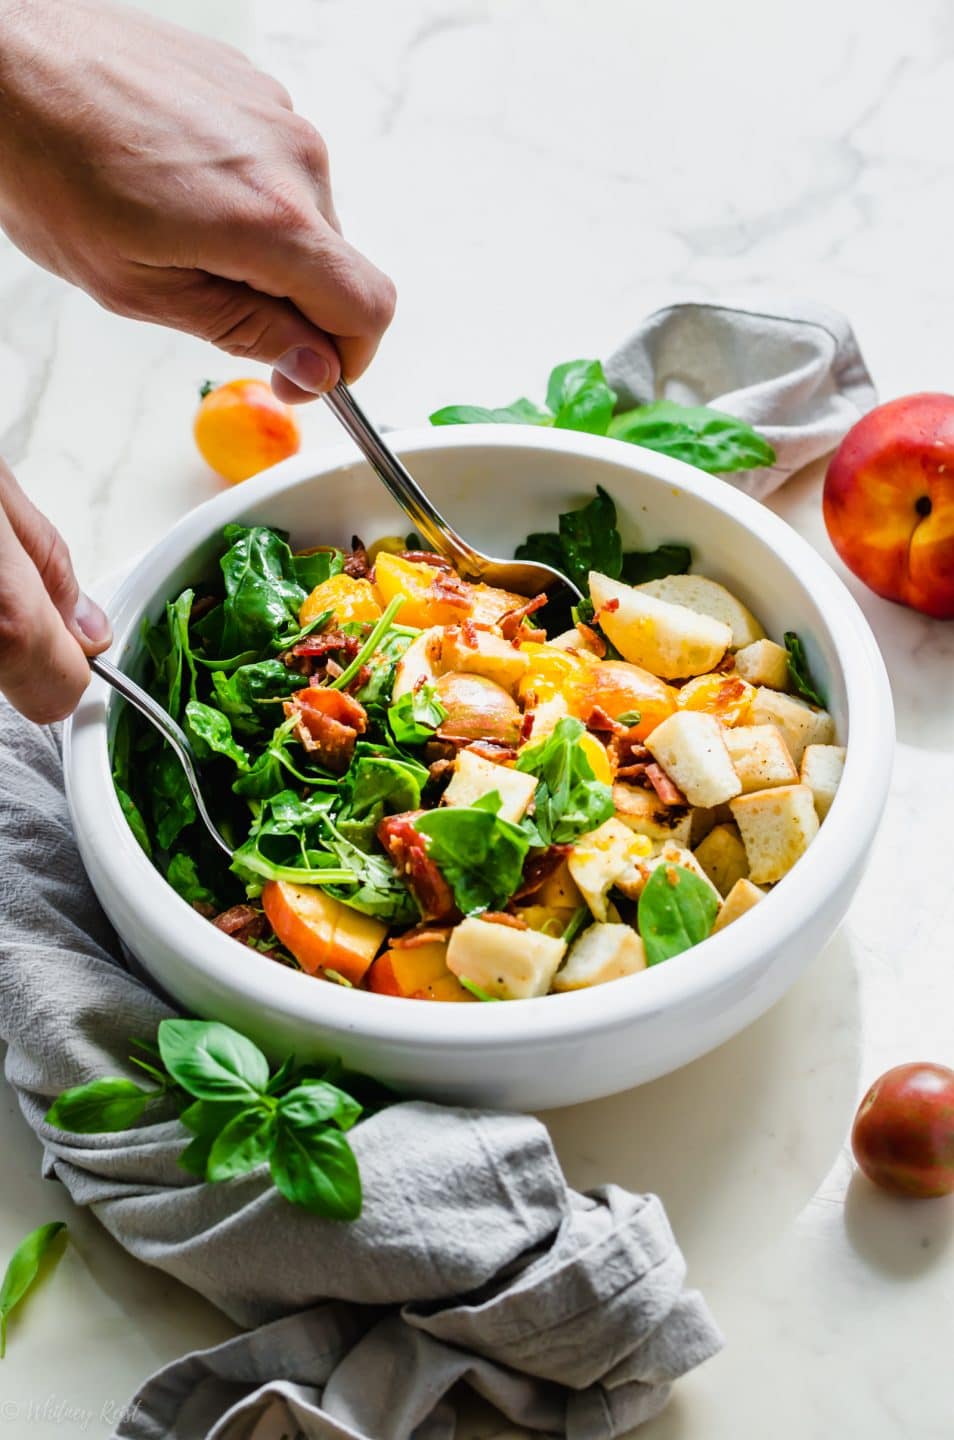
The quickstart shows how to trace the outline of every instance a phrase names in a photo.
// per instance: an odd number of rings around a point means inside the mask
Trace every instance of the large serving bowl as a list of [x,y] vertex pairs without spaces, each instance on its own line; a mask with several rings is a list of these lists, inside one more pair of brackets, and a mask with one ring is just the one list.
[[[703,944],[645,972],[585,991],[503,1004],[463,1005],[418,1002],[340,988],[279,965],[214,929],[170,888],[139,848],[122,815],[111,784],[108,740],[118,701],[95,679],[67,731],[65,758],[67,790],[81,855],[100,901],[123,941],[157,984],[188,1012],[234,1024],[274,1054],[338,1055],[350,1066],[435,1100],[540,1109],[598,1097],[653,1079],[699,1056],[740,1030],[777,1000],[833,933],[856,889],[885,803],[893,742],[892,704],[884,667],[869,628],[847,590],[804,540],[764,507],[727,485],[671,459],[619,442],[563,431],[477,426],[395,434],[391,442],[452,523],[486,551],[507,555],[529,531],[555,528],[556,515],[605,487],[616,503],[628,549],[684,540],[692,546],[697,570],[728,585],[753,609],[776,639],[788,628],[801,634],[848,751],[843,781],[830,813],[806,855],[758,907]],[[406,525],[369,469],[348,446],[298,456],[208,502],[185,517],[130,573],[111,600],[115,660],[136,674],[142,617],[157,618],[166,600],[214,568],[223,526],[231,520],[287,528],[297,548],[403,532]]]

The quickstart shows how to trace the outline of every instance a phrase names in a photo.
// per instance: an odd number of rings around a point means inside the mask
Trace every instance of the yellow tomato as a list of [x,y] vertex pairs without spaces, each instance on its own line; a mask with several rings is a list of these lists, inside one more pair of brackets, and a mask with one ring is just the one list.
[[526,641],[521,643],[520,650],[528,656],[530,662],[528,669],[522,678],[518,690],[519,699],[526,705],[541,704],[559,694],[566,695],[582,674],[590,668],[590,662],[581,659],[575,654],[541,642]]
[[711,673],[691,679],[676,692],[676,704],[678,708],[703,712],[711,714],[728,726],[745,723],[755,692],[754,687],[739,677],[731,674]]
[[194,438],[201,455],[213,470],[230,482],[239,482],[298,452],[301,441],[300,430],[292,408],[278,400],[267,383],[258,379],[239,379],[204,391],[194,422]]
[[612,783],[612,771],[606,749],[596,736],[587,731],[581,738],[579,743],[593,771],[596,780],[608,785]]
[[354,578],[340,573],[320,583],[308,596],[299,612],[299,624],[305,626],[322,613],[331,610],[338,625],[353,622],[375,622],[383,612],[369,580]]
[[587,665],[570,701],[571,712],[586,722],[597,707],[613,719],[635,711],[641,716],[635,727],[635,737],[640,740],[645,739],[659,723],[673,713],[676,707],[676,692],[662,680],[637,666],[625,661],[605,661],[595,665]]
[[[435,583],[443,572],[437,567],[426,563],[410,561],[400,556],[383,551],[377,554],[374,573],[375,585],[385,607],[397,596],[403,597],[402,603],[395,616],[397,623],[419,628],[458,623],[469,616],[469,605],[453,604],[434,589]],[[447,575],[452,583],[459,584],[455,578]]]

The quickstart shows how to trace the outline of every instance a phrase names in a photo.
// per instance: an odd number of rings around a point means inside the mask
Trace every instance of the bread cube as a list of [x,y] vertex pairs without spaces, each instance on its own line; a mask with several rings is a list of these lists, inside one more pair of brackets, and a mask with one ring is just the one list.
[[690,830],[688,842],[680,842],[686,843],[693,851],[717,824],[732,823],[732,815],[727,802],[717,806],[709,807],[695,807],[690,810]]
[[820,820],[824,819],[830,808],[842,776],[846,753],[845,747],[823,744],[811,744],[806,747],[801,764],[801,782],[812,790],[816,811]]
[[731,650],[737,650],[758,641],[765,633],[760,623],[748,608],[734,595],[722,585],[703,576],[691,574],[677,574],[646,582],[636,588],[657,598],[711,617],[729,626],[732,632]]
[[741,782],[743,794],[780,785],[798,784],[798,773],[781,732],[775,724],[765,724],[736,727],[725,731],[725,742],[735,770]]
[[547,994],[566,949],[565,941],[536,931],[493,922],[478,916],[466,918],[452,930],[446,958],[447,968],[462,980],[469,980],[495,999],[535,998]]
[[765,892],[746,878],[742,878],[737,881],[728,894],[713,926],[712,934],[716,933],[748,911],[764,898]]
[[530,663],[528,654],[512,645],[501,636],[489,631],[477,630],[472,627],[449,626],[444,629],[441,647],[441,663],[445,671],[479,674],[493,681],[514,694]]
[[646,836],[656,844],[671,841],[683,846],[688,845],[691,824],[690,813],[685,807],[670,807],[663,804],[653,790],[648,790],[619,782],[613,785],[613,800],[618,819],[632,831]]
[[730,803],[733,816],[740,830],[749,863],[750,879],[756,884],[769,884],[780,880],[803,854],[817,833],[819,826],[812,792],[807,785],[795,784],[742,795]]
[[655,853],[649,857],[637,859],[616,877],[615,885],[621,893],[632,899],[638,899],[652,872],[661,865],[677,865],[689,870],[705,883],[721,903],[719,892],[692,852],[668,841]]
[[536,790],[537,778],[487,759],[465,748],[457,754],[452,778],[444,793],[442,804],[454,807],[467,807],[496,790],[501,796],[500,816],[517,824],[527,812]]
[[636,862],[650,855],[653,847],[648,837],[632,832],[617,817],[612,817],[595,830],[577,839],[567,861],[570,874],[596,921],[606,921],[609,917],[608,892],[622,875],[629,873]]
[[714,717],[705,712],[677,711],[654,728],[645,743],[656,761],[679,788],[691,805],[715,806],[741,793],[741,783],[733,767],[724,737],[727,732]]
[[723,897],[727,895],[739,879],[748,877],[749,867],[746,852],[737,825],[717,825],[695,850],[695,857],[701,867]]
[[625,659],[664,679],[685,678],[708,672],[715,667],[731,644],[733,633],[727,624],[679,605],[675,605],[596,572],[591,572],[589,578],[590,595],[603,630]]
[[569,715],[569,708],[566,698],[561,694],[556,694],[531,708],[533,722],[528,743],[535,744],[552,734],[560,720]]
[[750,684],[784,691],[789,688],[789,676],[788,653],[784,647],[769,639],[760,639],[737,650],[735,657],[735,668],[737,673]]
[[642,940],[630,925],[596,922],[588,927],[573,944],[565,962],[555,975],[552,986],[553,991],[559,993],[586,988],[618,979],[645,969],[647,964]]
[[783,694],[764,687],[758,687],[749,714],[751,725],[775,724],[781,732],[795,765],[799,766],[805,749],[810,744],[831,744],[835,738],[833,719],[828,712],[818,708],[795,696]]

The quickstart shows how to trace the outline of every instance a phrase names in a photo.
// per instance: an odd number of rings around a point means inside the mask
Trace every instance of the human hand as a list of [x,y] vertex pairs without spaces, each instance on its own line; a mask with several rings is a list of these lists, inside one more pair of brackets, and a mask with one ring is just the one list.
[[294,113],[285,89],[230,47],[105,0],[44,0],[43,6],[0,0],[0,224],[21,250],[46,268],[83,288],[110,311],[187,331],[237,355],[272,364],[275,390],[286,401],[304,400],[330,388],[340,376],[353,380],[367,368],[394,310],[392,282],[343,239],[332,199],[326,146],[313,126]]
[[0,461],[0,690],[27,718],[42,724],[62,719],[75,708],[90,678],[87,656],[105,650],[111,640],[109,621],[99,607],[80,591],[65,542],[45,517],[33,506],[5,465]]

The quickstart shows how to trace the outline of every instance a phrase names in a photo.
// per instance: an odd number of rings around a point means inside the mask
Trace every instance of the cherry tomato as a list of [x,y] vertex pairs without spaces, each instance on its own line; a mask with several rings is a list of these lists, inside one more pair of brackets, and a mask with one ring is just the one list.
[[230,482],[241,481],[296,453],[301,443],[300,429],[292,408],[278,400],[267,383],[259,379],[239,379],[217,386],[204,386],[194,424],[194,438],[200,453],[213,470]]
[[870,1180],[887,1191],[917,1198],[935,1197],[954,1192],[954,1071],[943,1066],[927,1062],[902,1065],[891,1069],[874,1082],[862,1101],[853,1124],[851,1143],[857,1163]]

